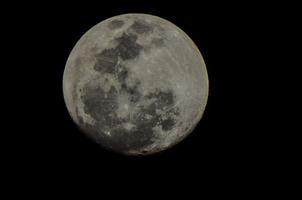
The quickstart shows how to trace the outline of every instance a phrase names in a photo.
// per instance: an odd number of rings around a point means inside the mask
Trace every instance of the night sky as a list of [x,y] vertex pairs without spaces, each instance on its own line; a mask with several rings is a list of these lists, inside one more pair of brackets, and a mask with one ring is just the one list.
[[[6,22],[8,26],[6,34],[15,38],[14,44],[10,44],[12,58],[10,59],[11,73],[6,78],[11,80],[5,84],[15,88],[7,91],[8,101],[14,105],[8,113],[9,122],[4,124],[10,126],[5,135],[12,139],[3,140],[8,163],[15,163],[8,169],[13,170],[12,174],[44,180],[78,179],[80,177],[89,177],[105,181],[110,180],[141,182],[152,180],[171,185],[170,181],[185,180],[181,184],[196,181],[208,180],[208,185],[218,180],[225,184],[235,176],[240,180],[257,175],[257,170],[272,157],[267,145],[270,140],[269,127],[261,126],[268,123],[265,114],[273,103],[263,96],[269,92],[271,87],[262,85],[264,72],[271,69],[264,59],[266,46],[261,41],[269,42],[268,34],[264,30],[274,22],[267,12],[268,8],[261,4],[232,4],[227,2],[214,4],[182,1],[112,1],[95,4],[85,2],[73,3],[69,5],[50,3],[18,4],[18,8],[10,4],[7,8],[10,12],[4,18],[10,19]],[[145,13],[159,16],[170,21],[178,26],[189,35],[201,51],[207,67],[209,79],[209,98],[203,117],[192,134],[176,146],[159,154],[143,157],[128,157],[104,150],[79,131],[69,115],[63,99],[62,82],[64,67],[70,52],[80,37],[94,25],[110,17],[125,13]],[[268,105],[259,110],[261,103]]]

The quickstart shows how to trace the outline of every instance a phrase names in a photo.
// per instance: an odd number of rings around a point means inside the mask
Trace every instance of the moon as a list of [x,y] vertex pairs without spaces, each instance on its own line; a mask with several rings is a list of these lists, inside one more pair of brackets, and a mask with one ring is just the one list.
[[75,45],[68,58],[63,75],[63,91],[65,103],[72,119],[82,132],[102,147],[115,152],[127,155],[147,155],[163,151],[177,144],[190,134],[200,120],[206,107],[208,95],[208,77],[205,62],[200,52],[188,35],[175,25],[168,21],[156,16],[145,14],[124,14],[109,18],[99,23],[86,32]]

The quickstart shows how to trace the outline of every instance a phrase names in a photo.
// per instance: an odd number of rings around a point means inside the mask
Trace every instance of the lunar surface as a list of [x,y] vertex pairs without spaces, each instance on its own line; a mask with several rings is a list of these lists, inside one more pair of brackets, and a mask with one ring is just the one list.
[[83,35],[73,49],[67,61],[63,78],[63,90],[66,106],[73,120],[82,131],[104,148],[127,155],[142,155],[151,154],[165,150],[178,143],[190,134],[201,118],[207,102],[208,92],[208,78],[205,64],[201,54],[193,42],[180,28],[168,21],[155,16],[144,14],[124,14],[107,19],[94,26]]

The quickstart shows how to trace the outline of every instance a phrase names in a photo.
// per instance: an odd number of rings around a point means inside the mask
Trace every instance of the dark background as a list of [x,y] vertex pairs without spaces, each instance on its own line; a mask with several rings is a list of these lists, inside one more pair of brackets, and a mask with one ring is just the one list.
[[[101,1],[97,4],[80,2],[67,5],[59,4],[20,4],[8,7],[10,13],[4,16],[10,19],[8,23],[8,33],[16,39],[10,45],[12,57],[9,62],[14,64],[10,72],[14,76],[2,77],[11,79],[8,84],[14,88],[7,91],[8,101],[14,105],[13,110],[9,112],[8,135],[13,137],[6,150],[10,162],[15,163],[12,168],[15,174],[23,175],[43,181],[53,178],[59,182],[63,179],[77,180],[83,177],[95,178],[102,182],[111,181],[128,184],[133,181],[142,186],[152,180],[167,186],[184,179],[180,184],[185,185],[194,181],[205,182],[209,185],[219,182],[226,185],[234,179],[238,182],[257,177],[260,171],[269,174],[272,170],[267,165],[274,156],[274,149],[269,146],[274,140],[270,131],[267,113],[275,103],[264,97],[273,90],[265,73],[271,69],[267,47],[273,44],[271,34],[267,31],[275,25],[279,10],[272,5],[237,3],[217,3],[213,4],[195,1],[113,1],[107,2]],[[81,36],[94,25],[110,17],[126,13],[147,13],[167,19],[178,26],[188,34],[200,49],[206,63],[209,77],[209,94],[208,103],[202,119],[192,134],[176,146],[159,154],[143,157],[128,157],[109,152],[101,148],[79,131],[67,112],[63,99],[62,82],[64,67],[70,52]]]

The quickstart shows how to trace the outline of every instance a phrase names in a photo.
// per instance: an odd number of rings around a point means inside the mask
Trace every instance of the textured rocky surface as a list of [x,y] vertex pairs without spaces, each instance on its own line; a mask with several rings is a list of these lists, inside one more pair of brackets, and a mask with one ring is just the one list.
[[208,80],[205,65],[201,55],[195,45],[184,32],[171,23],[158,17],[141,14],[125,14],[108,19],[98,24],[88,31],[78,42],[69,56],[64,73],[63,88],[65,101],[72,118],[82,130],[102,146],[108,149],[125,154],[137,155],[142,154],[149,154],[161,151],[177,143],[190,133],[200,119],[205,108],[208,92]]

